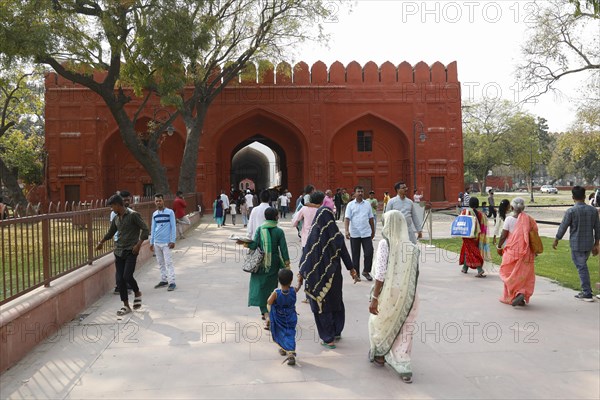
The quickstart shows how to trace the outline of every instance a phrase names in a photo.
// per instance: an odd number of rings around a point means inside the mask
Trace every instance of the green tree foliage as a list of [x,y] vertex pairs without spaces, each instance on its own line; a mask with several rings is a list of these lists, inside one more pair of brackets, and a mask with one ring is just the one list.
[[[240,75],[255,70],[246,68],[252,63],[258,66],[258,74],[268,66],[263,60],[268,59],[276,62],[285,58],[287,52],[291,53],[294,44],[304,40],[323,40],[322,25],[331,15],[333,2],[318,0],[231,0],[199,2],[194,0],[165,0],[148,19],[145,25],[137,63],[128,65],[128,77],[138,91],[149,85],[155,85],[163,103],[174,106],[182,116],[186,126],[186,142],[180,170],[179,189],[192,192],[195,188],[199,145],[205,116],[210,104],[227,84],[238,79]],[[290,66],[282,63],[279,67],[291,74]],[[156,51],[156,41],[167,44]],[[183,86],[189,86],[193,91],[183,91]],[[249,79],[257,79],[255,74]]]
[[42,183],[45,154],[44,147],[43,88],[41,71],[33,69],[27,72],[17,63],[10,65],[5,65],[0,72],[0,175],[9,192],[13,203],[26,204],[26,200],[18,183],[20,179],[26,183]]
[[600,154],[600,131],[593,132],[573,131],[558,135],[556,151],[552,156],[549,166],[549,172],[559,179],[571,174],[582,177],[584,181],[579,183],[593,184],[596,179],[600,178],[600,159],[597,154]]
[[[163,129],[181,113],[188,129],[181,169],[180,188],[185,191],[195,190],[196,161],[203,121],[208,106],[226,83],[235,78],[248,62],[258,57],[281,54],[285,46],[290,42],[320,35],[320,25],[329,14],[326,0],[63,0],[33,0],[31,1],[0,1],[0,54],[9,59],[22,58],[49,65],[60,75],[95,92],[103,99],[118,125],[124,144],[149,174],[157,191],[170,193],[165,169],[158,155]],[[177,111],[140,134],[134,130],[138,117],[154,94],[160,95],[163,104],[174,105]],[[131,98],[126,87],[133,87],[142,100]],[[188,98],[183,88],[188,84],[194,87]]]
[[510,133],[506,136],[508,152],[506,161],[515,169],[528,175],[528,191],[532,190],[534,174],[545,161],[549,159],[553,142],[553,137],[549,134],[546,120],[524,112],[518,112],[509,121],[510,129]]
[[568,133],[557,134],[556,149],[553,153],[549,165],[549,172],[559,179],[571,174],[582,177],[585,181],[580,183],[592,184],[595,180],[600,178],[600,128],[600,105],[595,103],[579,109],[577,115],[577,119]]
[[600,18],[600,0],[569,0],[569,3],[575,5],[576,10],[575,15],[588,14],[595,18]]
[[522,61],[517,68],[517,75],[521,82],[527,98],[536,97],[553,89],[557,81],[569,75],[577,74],[586,79],[594,86],[593,92],[598,93],[597,77],[600,72],[600,38],[598,34],[598,0],[550,0],[540,3],[540,11],[531,16],[535,19],[529,29],[529,35],[522,48]]
[[485,180],[488,172],[497,166],[504,164],[507,157],[506,136],[510,131],[511,127],[510,123],[518,108],[515,104],[505,100],[497,99],[485,99],[480,102],[463,105],[463,132],[464,164],[466,173],[474,177],[485,187]]

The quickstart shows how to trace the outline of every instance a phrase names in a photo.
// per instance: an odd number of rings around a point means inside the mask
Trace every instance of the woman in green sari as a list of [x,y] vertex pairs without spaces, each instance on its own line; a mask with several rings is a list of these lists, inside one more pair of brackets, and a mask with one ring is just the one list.
[[418,273],[419,248],[410,241],[407,224],[402,212],[395,210],[384,213],[384,227],[382,231],[383,240],[379,241],[374,267],[375,284],[373,290],[370,306],[369,331],[370,344],[369,359],[379,365],[383,365],[387,362],[400,376],[405,383],[412,383],[412,372],[410,356],[412,345],[412,333],[415,329],[413,325],[416,317],[418,301],[416,292]]
[[265,210],[265,216],[266,220],[257,230],[253,241],[245,244],[249,249],[255,250],[259,246],[265,254],[264,255],[263,263],[256,273],[252,273],[250,278],[248,306],[258,306],[265,322],[265,329],[269,329],[269,313],[267,307],[267,299],[278,286],[278,271],[283,268],[290,268],[290,262],[285,235],[282,229],[277,226],[278,214],[277,209],[270,207]]

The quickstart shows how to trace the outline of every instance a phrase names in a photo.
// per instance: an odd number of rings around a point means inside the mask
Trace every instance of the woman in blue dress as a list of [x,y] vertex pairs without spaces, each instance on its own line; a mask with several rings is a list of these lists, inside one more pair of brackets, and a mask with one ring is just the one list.
[[296,333],[297,317],[295,305],[296,301],[296,291],[291,285],[293,278],[293,272],[289,269],[281,269],[278,273],[278,278],[281,288],[275,289],[268,299],[266,304],[270,305],[270,328],[273,340],[279,345],[279,353],[283,356],[287,356],[287,361],[288,365],[295,365],[296,347],[295,339]]

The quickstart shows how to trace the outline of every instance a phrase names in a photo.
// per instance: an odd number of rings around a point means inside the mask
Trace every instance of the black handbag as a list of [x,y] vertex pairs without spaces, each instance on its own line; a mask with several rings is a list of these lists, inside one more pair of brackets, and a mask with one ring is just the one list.
[[244,260],[242,265],[242,269],[246,272],[251,273],[256,273],[259,269],[263,261],[264,257],[264,252],[258,246],[257,249],[249,251]]

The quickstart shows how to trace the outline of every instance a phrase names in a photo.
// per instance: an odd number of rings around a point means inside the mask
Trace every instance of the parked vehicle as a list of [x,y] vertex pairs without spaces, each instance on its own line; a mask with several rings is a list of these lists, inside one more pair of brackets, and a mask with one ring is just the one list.
[[542,186],[541,186],[540,190],[542,193],[557,194],[558,194],[558,190],[554,187],[551,185],[544,185]]

